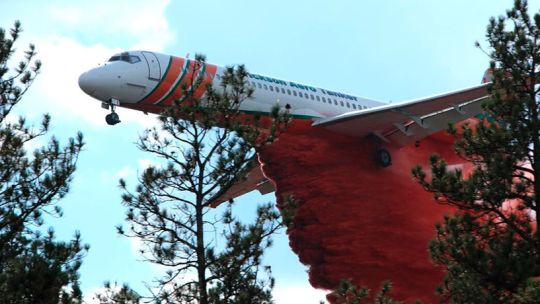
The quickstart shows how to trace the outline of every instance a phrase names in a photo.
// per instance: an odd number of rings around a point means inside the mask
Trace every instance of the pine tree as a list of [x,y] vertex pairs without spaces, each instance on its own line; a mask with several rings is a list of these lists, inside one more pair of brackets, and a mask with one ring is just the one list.
[[[358,287],[349,280],[344,279],[340,281],[339,286],[333,291],[329,295],[331,302],[337,304],[371,304],[369,303],[378,304],[400,304],[403,303],[395,300],[390,296],[391,288],[391,282],[386,281],[381,284],[381,288],[374,298],[370,297],[370,290],[365,287]],[[418,301],[414,303],[420,304],[421,302]]]
[[517,0],[512,9],[508,10],[505,17],[492,18],[487,28],[488,54],[491,60],[492,83],[489,88],[491,98],[483,106],[486,117],[475,125],[465,124],[459,133],[453,126],[448,130],[456,136],[455,151],[474,166],[472,172],[466,176],[460,171],[449,171],[444,160],[435,155],[431,159],[431,180],[420,167],[413,168],[413,176],[428,190],[433,192],[437,201],[457,207],[460,211],[456,215],[446,217],[442,224],[437,225],[437,235],[429,247],[432,260],[445,267],[447,271],[445,280],[439,291],[453,303],[527,303],[532,294],[538,294],[538,285],[534,279],[540,275],[540,229],[538,231],[540,204],[540,125],[538,96],[540,88],[536,85],[540,68],[540,14],[529,15],[527,1]]
[[75,169],[79,153],[83,147],[82,134],[77,134],[76,138],[70,138],[68,144],[62,147],[57,139],[53,138],[45,145],[36,149],[31,154],[26,151],[27,145],[46,134],[50,123],[50,115],[44,115],[40,128],[36,130],[28,125],[23,117],[14,120],[12,111],[30,87],[40,70],[41,63],[35,59],[36,53],[34,45],[30,45],[22,61],[12,70],[9,66],[9,59],[15,53],[14,45],[21,31],[20,23],[16,21],[8,36],[4,29],[0,28],[0,213],[0,298],[3,303],[69,303],[81,301],[81,292],[78,286],[78,270],[81,264],[81,260],[88,247],[81,244],[79,233],[69,242],[56,242],[52,228],[44,235],[39,231],[43,223],[43,213],[61,216],[61,209],[55,204],[67,194]]
[[134,291],[126,284],[120,287],[115,283],[114,285],[107,281],[104,285],[104,290],[100,293],[95,295],[94,299],[98,301],[101,304],[137,304],[141,303],[141,296]]
[[[153,295],[155,301],[170,301],[184,303],[257,303],[270,302],[273,280],[269,267],[263,267],[261,258],[265,249],[271,245],[270,236],[281,226],[278,213],[269,205],[259,206],[254,224],[245,225],[232,215],[232,202],[228,204],[221,219],[213,219],[209,214],[211,204],[237,182],[245,179],[247,174],[257,163],[255,150],[273,141],[287,120],[286,115],[281,114],[277,108],[273,112],[273,123],[263,129],[261,117],[246,118],[239,110],[240,104],[252,95],[253,89],[248,86],[246,69],[242,66],[235,68],[227,68],[221,78],[221,86],[217,89],[208,84],[204,98],[196,99],[189,94],[204,83],[201,77],[195,77],[183,88],[185,100],[167,109],[161,116],[161,129],[147,130],[138,141],[139,149],[159,157],[165,161],[162,165],[151,166],[142,173],[134,193],[128,191],[125,182],[121,180],[120,185],[124,189],[123,202],[128,208],[127,219],[131,226],[128,231],[119,226],[119,233],[140,239],[146,246],[145,256],[149,261],[167,267],[167,275],[158,280],[160,290]],[[196,75],[205,63],[203,57],[198,56],[191,75]],[[224,246],[218,247],[218,240],[224,240]],[[261,279],[261,272],[265,272],[269,276]]]

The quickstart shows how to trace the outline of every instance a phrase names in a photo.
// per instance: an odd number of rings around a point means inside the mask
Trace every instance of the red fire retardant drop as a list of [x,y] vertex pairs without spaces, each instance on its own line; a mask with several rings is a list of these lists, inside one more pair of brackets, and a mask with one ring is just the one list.
[[279,139],[260,153],[265,174],[275,182],[278,207],[282,205],[284,196],[291,193],[299,204],[292,226],[288,231],[290,245],[302,263],[309,266],[309,278],[311,285],[317,288],[334,289],[341,279],[348,278],[357,284],[367,286],[372,290],[378,290],[382,281],[389,280],[393,283],[393,294],[396,298],[407,301],[418,299],[428,303],[436,301],[435,287],[442,280],[443,272],[429,261],[427,244],[434,236],[434,224],[442,220],[443,214],[453,212],[450,208],[434,203],[432,194],[425,191],[411,178],[411,168],[418,163],[427,166],[429,156],[435,151],[451,164],[461,163],[452,150],[449,138],[441,134],[422,140],[419,146],[411,145],[401,149],[389,149],[392,154],[392,166],[385,168],[378,167],[373,160],[375,145],[372,140],[356,138],[309,126],[310,122],[295,121]]

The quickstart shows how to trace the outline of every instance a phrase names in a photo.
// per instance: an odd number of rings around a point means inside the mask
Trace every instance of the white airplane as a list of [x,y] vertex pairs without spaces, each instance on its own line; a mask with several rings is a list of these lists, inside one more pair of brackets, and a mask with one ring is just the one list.
[[[399,147],[412,144],[438,131],[446,129],[449,123],[456,123],[481,113],[481,102],[488,98],[487,86],[490,77],[489,71],[484,75],[483,84],[430,97],[389,104],[351,95],[256,74],[249,74],[248,79],[249,83],[255,90],[253,97],[242,102],[239,110],[248,113],[269,114],[275,105],[288,109],[294,119],[305,119],[312,120],[312,126],[322,128],[356,137],[372,137],[380,143],[375,159],[381,167],[391,166],[391,155],[385,147],[391,145]],[[86,93],[102,102],[102,107],[112,110],[106,117],[106,122],[113,126],[121,121],[115,110],[117,106],[158,114],[164,107],[172,104],[174,100],[182,99],[182,84],[193,78],[192,71],[196,71],[202,77],[204,82],[219,86],[224,68],[214,65],[189,59],[146,51],[130,51],[114,55],[105,64],[82,74],[79,79],[79,86]],[[247,181],[231,190],[221,202],[258,188],[263,194],[273,191],[258,168],[249,175]],[[204,95],[204,84],[190,92],[196,99]]]

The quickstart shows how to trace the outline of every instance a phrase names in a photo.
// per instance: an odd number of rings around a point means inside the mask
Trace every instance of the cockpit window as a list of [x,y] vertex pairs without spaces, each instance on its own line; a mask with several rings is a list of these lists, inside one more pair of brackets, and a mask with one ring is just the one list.
[[129,56],[124,56],[123,55],[122,60],[126,61],[130,63],[136,63],[141,61],[139,57],[134,55],[127,55]]
[[130,63],[136,63],[141,61],[140,57],[135,55],[129,55],[129,53],[121,53],[123,54],[113,56],[107,61],[109,62],[120,61],[124,61]]

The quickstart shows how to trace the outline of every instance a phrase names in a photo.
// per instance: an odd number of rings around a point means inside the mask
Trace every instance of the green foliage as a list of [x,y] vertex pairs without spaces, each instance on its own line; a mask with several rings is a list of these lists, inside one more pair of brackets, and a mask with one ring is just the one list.
[[265,250],[272,245],[271,235],[282,226],[279,223],[279,214],[271,204],[266,204],[258,207],[256,220],[253,224],[245,225],[232,216],[230,204],[222,221],[227,225],[226,230],[222,234],[226,241],[225,248],[217,256],[212,249],[207,250],[208,268],[215,278],[209,291],[209,302],[218,304],[233,303],[270,303],[272,298],[271,293],[274,283],[269,265],[262,267],[268,280],[260,279],[259,274],[262,263],[262,257]]
[[380,290],[375,296],[372,300],[370,296],[370,291],[365,287],[358,287],[349,280],[342,280],[337,288],[329,295],[332,299],[332,303],[341,304],[367,304],[371,303],[376,304],[399,304],[403,302],[393,300],[390,296],[391,288],[391,282],[383,282]]
[[430,243],[429,250],[432,259],[435,263],[446,266],[446,279],[438,291],[450,298],[453,303],[521,303],[514,298],[521,293],[520,289],[526,288],[527,282],[539,272],[538,257],[535,253],[534,244],[520,237],[516,231],[510,228],[499,228],[495,219],[482,218],[478,219],[469,214],[459,214],[452,217],[446,216],[443,224],[437,225],[437,238]]
[[291,225],[293,225],[293,220],[296,214],[299,204],[292,194],[289,194],[284,197],[282,204],[280,207],[284,225],[288,228],[291,228]]
[[[248,174],[258,164],[255,151],[262,146],[271,143],[283,128],[289,118],[280,111],[275,110],[271,125],[264,126],[261,116],[247,117],[238,109],[241,103],[252,96],[253,90],[247,83],[247,72],[243,66],[227,68],[221,78],[221,85],[218,89],[208,85],[203,99],[192,98],[191,91],[204,84],[201,77],[194,77],[183,88],[185,97],[163,112],[161,116],[161,129],[147,130],[138,141],[138,148],[162,159],[162,164],[148,167],[142,174],[134,193],[128,190],[124,181],[120,181],[123,203],[128,207],[127,220],[131,226],[129,230],[118,227],[121,234],[140,239],[146,245],[142,255],[150,262],[161,265],[168,269],[165,276],[157,280],[158,286],[152,297],[153,301],[189,303],[258,303],[271,301],[271,289],[273,285],[270,269],[261,265],[261,258],[265,249],[271,245],[270,236],[280,227],[279,214],[269,205],[259,206],[254,224],[244,225],[232,216],[232,201],[221,218],[211,218],[210,209],[235,184],[246,179]],[[198,56],[191,75],[198,75],[198,71],[204,64],[204,58]],[[218,246],[220,240],[225,240],[225,246]],[[266,279],[261,279],[261,272],[267,273]]]
[[141,303],[141,296],[131,289],[126,285],[119,287],[116,283],[112,286],[110,282],[105,282],[104,287],[104,291],[96,295],[95,295],[94,299],[98,300],[100,304],[137,304]]
[[38,228],[43,224],[43,213],[61,216],[61,209],[55,204],[67,194],[79,154],[83,146],[83,139],[80,133],[74,138],[70,138],[67,145],[63,147],[54,137],[46,144],[35,149],[31,154],[26,151],[26,147],[38,138],[44,136],[49,129],[50,115],[44,115],[40,127],[36,130],[28,126],[24,118],[14,119],[10,115],[12,110],[21,100],[40,71],[41,63],[33,58],[36,54],[34,46],[30,45],[21,61],[12,72],[9,66],[10,58],[14,53],[14,45],[21,31],[20,23],[16,22],[9,35],[0,27],[0,272],[0,293],[3,303],[72,303],[81,301],[81,292],[78,286],[78,270],[81,264],[81,259],[89,247],[80,243],[80,237],[77,232],[72,241],[66,243],[55,241],[52,229],[45,236],[41,235]]
[[533,304],[538,303],[538,299],[540,299],[540,280],[537,278],[530,278],[526,283],[525,287],[521,288],[515,296],[515,302],[523,304]]
[[538,95],[540,91],[537,84],[540,70],[540,14],[529,15],[526,1],[516,0],[513,9],[508,10],[505,17],[492,18],[489,23],[486,36],[490,49],[487,53],[491,60],[490,68],[494,78],[489,86],[490,98],[482,105],[487,118],[474,125],[464,124],[459,132],[451,126],[449,130],[456,137],[455,150],[460,156],[473,164],[472,172],[466,175],[459,170],[449,172],[446,162],[437,156],[431,157],[431,178],[419,167],[413,168],[413,175],[423,187],[432,192],[438,202],[458,207],[462,212],[446,218],[443,224],[437,226],[437,237],[430,245],[430,253],[433,260],[447,269],[447,276],[439,291],[453,303],[526,303],[537,291],[537,284],[531,283],[531,279],[540,275],[540,231],[536,228],[540,222],[540,155],[540,127]]
[[54,234],[51,229],[46,236],[35,235],[31,238],[18,235],[8,244],[4,244],[2,254],[6,254],[0,261],[0,293],[2,297],[2,303],[79,303],[82,297],[82,293],[78,285],[78,271],[81,265],[83,256],[88,247],[81,244],[80,235],[76,234],[73,240],[69,242],[61,242],[55,241]]

